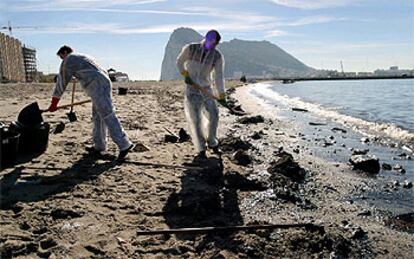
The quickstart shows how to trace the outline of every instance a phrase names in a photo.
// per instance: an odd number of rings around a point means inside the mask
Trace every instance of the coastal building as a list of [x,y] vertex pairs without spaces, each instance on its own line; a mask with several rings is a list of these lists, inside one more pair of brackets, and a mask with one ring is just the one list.
[[35,49],[28,47],[24,45],[17,39],[7,35],[3,33],[0,33],[0,82],[31,82],[36,81],[37,77],[36,76],[37,72],[36,61],[36,53]]
[[374,76],[374,73],[372,72],[358,72],[358,77],[370,77]]
[[411,70],[407,69],[400,69],[396,66],[392,66],[394,67],[390,67],[390,69],[386,70],[382,69],[378,69],[374,71],[374,75],[377,76],[403,76],[401,77],[408,76],[412,76],[414,75],[414,71],[412,68]]
[[26,82],[31,82],[38,81],[37,78],[37,73],[36,54],[36,50],[27,46],[23,45],[22,49],[23,57],[23,61],[25,70]]
[[356,77],[357,73],[355,72],[345,72],[342,74],[346,77]]

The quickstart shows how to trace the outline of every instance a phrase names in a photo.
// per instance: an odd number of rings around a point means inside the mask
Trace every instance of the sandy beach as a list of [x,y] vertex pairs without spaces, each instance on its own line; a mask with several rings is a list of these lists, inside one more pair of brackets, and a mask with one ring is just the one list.
[[[283,122],[270,114],[248,94],[247,86],[237,81],[225,82],[231,98],[235,99],[248,114],[244,116],[233,115],[225,107],[220,107],[219,139],[224,152],[221,158],[209,152],[207,161],[193,161],[194,149],[190,141],[172,143],[165,140],[165,135],[178,134],[181,127],[188,132],[183,106],[183,83],[178,81],[116,83],[113,87],[113,97],[118,117],[133,142],[144,144],[150,151],[135,150],[129,154],[127,163],[117,164],[114,159],[118,151],[110,140],[108,155],[98,158],[89,156],[84,148],[91,145],[91,103],[75,107],[78,121],[70,124],[64,111],[43,114],[44,121],[51,123],[52,131],[60,121],[66,123],[65,130],[59,134],[50,133],[47,151],[27,162],[0,171],[1,204],[0,248],[1,258],[197,258],[366,258],[410,258],[414,249],[412,218],[395,220],[392,213],[358,202],[354,198],[379,187],[375,178],[358,175],[347,163],[329,162],[305,152],[297,143],[300,136],[295,131],[295,124]],[[14,121],[22,108],[36,100],[42,109],[49,105],[52,84],[0,84],[0,121],[8,123]],[[164,229],[291,223],[313,223],[318,229],[296,228],[265,230],[212,232],[200,234],[139,235],[137,231]],[[88,98],[80,88],[76,94],[76,101]],[[117,95],[119,86],[129,88],[128,95]],[[61,103],[70,103],[70,86]]]

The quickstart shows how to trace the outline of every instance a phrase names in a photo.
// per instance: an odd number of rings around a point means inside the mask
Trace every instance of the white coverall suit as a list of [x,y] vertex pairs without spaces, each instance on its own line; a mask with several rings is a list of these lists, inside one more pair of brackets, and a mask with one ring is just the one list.
[[[216,103],[214,99],[206,95],[192,86],[187,84],[185,91],[185,101],[184,105],[186,117],[190,127],[193,143],[198,153],[206,149],[206,140],[209,147],[215,147],[218,145],[217,134],[219,115],[219,111]],[[214,93],[211,87],[211,79],[214,78],[214,85],[219,95],[225,94],[224,83],[224,59],[221,53],[217,49],[205,50],[202,42],[200,43],[192,43],[184,46],[176,61],[179,72],[188,71],[190,78],[196,83],[202,87],[206,88],[210,93]],[[208,119],[205,122],[202,118]]]
[[109,130],[109,134],[120,150],[126,150],[132,144],[121,125],[115,113],[112,101],[111,82],[107,74],[92,58],[82,54],[77,54],[71,53],[63,60],[60,69],[57,82],[53,92],[53,96],[60,98],[63,94],[68,84],[73,76],[80,82],[87,95],[91,97],[92,103],[93,135],[93,140],[95,149],[101,151],[105,151],[107,143],[107,130]]

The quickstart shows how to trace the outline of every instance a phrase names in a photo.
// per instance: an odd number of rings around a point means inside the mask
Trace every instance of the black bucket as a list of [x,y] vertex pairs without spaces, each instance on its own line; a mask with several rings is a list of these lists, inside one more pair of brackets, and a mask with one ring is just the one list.
[[47,122],[43,122],[38,124],[34,126],[26,126],[18,122],[12,122],[10,126],[11,130],[20,133],[19,150],[19,154],[30,154],[43,153],[47,149],[49,136],[50,126]]
[[4,168],[7,167],[12,166],[16,163],[18,155],[18,150],[20,134],[3,125],[0,125],[0,168]]
[[28,127],[32,127],[40,124],[43,122],[42,113],[37,102],[35,102],[23,108],[20,112],[17,120],[20,124],[25,126]]
[[121,95],[126,95],[128,91],[128,88],[119,87],[118,90],[118,94]]

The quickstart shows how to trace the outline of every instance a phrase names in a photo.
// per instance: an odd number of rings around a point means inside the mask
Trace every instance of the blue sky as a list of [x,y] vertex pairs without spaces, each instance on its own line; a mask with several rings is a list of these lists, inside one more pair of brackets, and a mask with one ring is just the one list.
[[179,27],[191,27],[203,34],[210,29],[218,29],[225,41],[235,38],[249,40],[267,40],[277,45],[306,64],[318,69],[339,69],[341,60],[345,71],[372,71],[378,68],[388,69],[392,65],[410,69],[414,69],[414,0],[254,0],[219,0],[197,1],[185,0],[181,1],[169,0],[120,0],[116,1],[92,0],[0,0],[0,26],[7,26],[7,22],[11,21],[14,36],[24,43],[37,49],[39,70],[52,73],[57,72],[60,61],[55,54],[58,48],[65,43],[73,47],[77,51],[94,56],[100,64],[107,68],[111,67],[129,74],[132,79],[158,79],[165,46],[172,31]]

